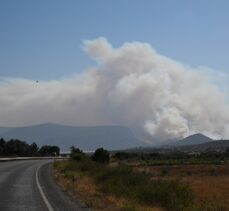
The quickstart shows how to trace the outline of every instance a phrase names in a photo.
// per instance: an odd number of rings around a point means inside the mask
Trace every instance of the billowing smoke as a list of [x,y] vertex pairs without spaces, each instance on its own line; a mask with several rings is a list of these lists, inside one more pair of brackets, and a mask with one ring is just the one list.
[[96,61],[95,65],[80,75],[76,75],[58,80],[36,82],[24,79],[1,79],[0,88],[0,124],[4,126],[18,126],[35,124],[47,122],[53,122],[72,125],[88,126],[91,125],[123,125],[131,128],[145,140],[150,141],[158,141],[184,137],[197,132],[203,133],[212,137],[229,137],[229,107],[225,101],[225,97],[213,83],[208,82],[202,71],[192,69],[159,54],[148,44],[136,42],[123,44],[120,48],[113,48],[111,44],[104,38],[100,38],[92,41],[85,41],[84,46],[85,52]]

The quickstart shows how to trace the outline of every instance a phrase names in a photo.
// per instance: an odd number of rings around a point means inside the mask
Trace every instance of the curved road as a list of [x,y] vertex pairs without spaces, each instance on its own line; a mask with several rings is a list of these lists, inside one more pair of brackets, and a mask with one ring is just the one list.
[[84,207],[77,202],[70,199],[67,195],[63,193],[53,180],[51,174],[51,161],[39,160],[29,160],[25,161],[20,161],[0,162],[0,211],[72,211],[89,210],[88,208]]

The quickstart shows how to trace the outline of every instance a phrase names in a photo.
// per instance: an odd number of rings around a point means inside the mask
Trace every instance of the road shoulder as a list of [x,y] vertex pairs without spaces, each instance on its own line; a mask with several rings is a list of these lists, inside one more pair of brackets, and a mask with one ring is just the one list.
[[55,211],[82,211],[86,211],[92,210],[77,200],[73,198],[64,191],[54,180],[52,173],[52,168],[53,164],[52,162],[44,165],[39,169],[38,176],[41,186],[49,202]]

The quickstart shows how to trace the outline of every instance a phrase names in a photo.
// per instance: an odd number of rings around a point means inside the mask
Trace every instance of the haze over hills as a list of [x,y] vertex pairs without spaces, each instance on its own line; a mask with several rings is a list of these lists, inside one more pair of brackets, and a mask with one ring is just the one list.
[[[155,147],[146,145],[145,143],[138,139],[128,127],[116,126],[101,126],[87,127],[69,126],[49,123],[45,124],[23,127],[0,127],[0,136],[7,140],[13,138],[22,140],[28,143],[36,142],[39,146],[44,145],[58,145],[61,149],[61,151],[68,151],[71,146],[79,147],[81,149],[91,151],[89,150],[94,150],[100,147],[103,147],[110,150],[118,150],[136,148],[140,147],[147,148],[155,148]],[[229,141],[226,140],[222,141],[217,141],[210,138],[204,135],[200,134],[195,134],[178,141],[172,141],[162,146],[164,147],[173,149],[176,148],[180,150],[205,150],[209,148],[216,148],[229,147]]]
[[0,128],[0,137],[7,139],[16,138],[25,141],[29,143],[36,142],[39,146],[44,145],[58,145],[62,151],[69,151],[69,148],[74,145],[74,146],[84,150],[94,150],[99,147],[103,147],[107,149],[116,150],[126,148],[139,146],[143,144],[138,138],[136,138],[130,129],[126,127],[118,126],[106,126],[84,127],[68,126],[64,125],[54,124],[49,123],[45,124],[23,127],[14,127],[16,128],[4,127]]

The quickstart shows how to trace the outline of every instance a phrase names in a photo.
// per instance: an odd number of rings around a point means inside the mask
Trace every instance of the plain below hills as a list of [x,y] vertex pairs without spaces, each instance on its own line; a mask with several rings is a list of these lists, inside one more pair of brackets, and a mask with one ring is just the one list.
[[92,151],[100,147],[103,147],[110,150],[115,150],[127,148],[132,147],[136,147],[142,145],[142,143],[133,133],[128,127],[116,126],[104,126],[84,127],[70,126],[48,123],[50,124],[45,124],[23,127],[0,127],[0,137],[1,137],[7,140],[10,139],[19,139],[27,142],[28,143],[36,142],[39,146],[44,145],[56,145],[60,147],[62,151],[69,151],[71,146],[77,147],[86,151]]
[[182,151],[196,151],[198,152],[207,151],[222,150],[228,148],[229,148],[229,140],[215,140],[208,137],[202,134],[198,133],[198,134],[191,135],[181,140],[176,142],[169,146],[169,147],[173,147],[178,149]]
[[202,134],[198,133],[197,133],[180,140],[174,140],[166,141],[166,144],[160,145],[155,147],[151,146],[139,147],[125,150],[131,152],[146,153],[160,152],[163,153],[184,152],[197,152],[216,151],[214,152],[221,151],[225,151],[228,147],[229,149],[229,140],[215,140],[208,137]]

